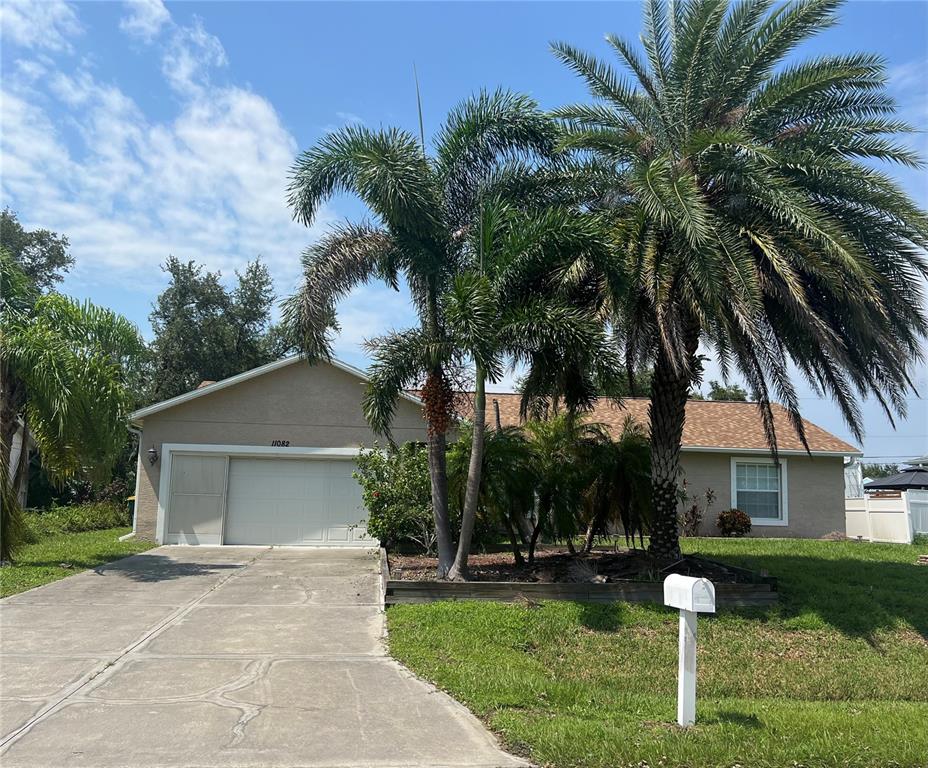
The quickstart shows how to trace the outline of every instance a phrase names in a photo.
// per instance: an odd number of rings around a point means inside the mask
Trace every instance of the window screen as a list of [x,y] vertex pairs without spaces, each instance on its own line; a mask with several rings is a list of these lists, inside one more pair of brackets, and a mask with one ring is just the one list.
[[770,464],[746,463],[736,463],[736,506],[752,518],[777,519],[781,518],[780,483],[780,467]]

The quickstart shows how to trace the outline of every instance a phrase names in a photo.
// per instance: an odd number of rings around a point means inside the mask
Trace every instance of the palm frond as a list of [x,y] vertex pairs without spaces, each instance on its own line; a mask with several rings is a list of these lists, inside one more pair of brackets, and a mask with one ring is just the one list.
[[303,281],[298,291],[282,303],[282,323],[299,342],[302,350],[310,359],[329,358],[331,341],[329,334],[337,329],[335,309],[338,300],[346,296],[354,287],[378,276],[395,288],[401,256],[387,230],[365,224],[343,224],[338,226],[305,251],[303,258]]

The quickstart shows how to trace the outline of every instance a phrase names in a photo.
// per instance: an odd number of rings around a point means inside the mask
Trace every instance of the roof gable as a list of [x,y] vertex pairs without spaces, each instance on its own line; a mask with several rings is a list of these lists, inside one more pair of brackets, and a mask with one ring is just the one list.
[[[172,398],[139,409],[130,414],[129,419],[133,423],[141,421],[146,417],[178,406],[196,399],[259,377],[305,360],[303,355],[293,355],[216,382],[202,382],[197,388]],[[369,379],[362,370],[334,358],[329,360],[320,361],[316,364],[327,364],[352,375],[365,382]],[[421,400],[407,393],[401,393],[401,397],[421,406]]]

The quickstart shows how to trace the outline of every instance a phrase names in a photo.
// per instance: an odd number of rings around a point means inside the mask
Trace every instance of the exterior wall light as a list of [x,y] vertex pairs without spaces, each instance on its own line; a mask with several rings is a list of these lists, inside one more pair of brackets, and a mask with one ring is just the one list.
[[148,459],[151,465],[153,465],[157,463],[159,457],[159,453],[153,444],[152,447],[147,451]]

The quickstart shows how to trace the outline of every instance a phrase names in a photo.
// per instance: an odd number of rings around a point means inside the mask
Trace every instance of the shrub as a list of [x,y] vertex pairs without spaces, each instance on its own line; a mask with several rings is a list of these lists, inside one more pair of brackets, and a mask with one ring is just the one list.
[[715,500],[715,493],[712,489],[707,487],[703,493],[704,507],[701,502],[699,495],[693,494],[690,498],[691,505],[682,512],[679,519],[682,535],[690,537],[699,535],[700,528],[704,515],[708,515],[711,507]]
[[132,495],[134,491],[134,485],[130,483],[130,479],[120,477],[112,480],[107,484],[94,491],[94,501],[102,503],[107,503],[122,506],[126,506],[128,497]]
[[130,525],[130,516],[126,504],[92,502],[72,506],[54,507],[46,511],[29,513],[26,519],[34,537],[44,537],[66,532],[70,533],[124,527]]
[[722,510],[717,517],[716,523],[722,536],[727,537],[740,537],[750,532],[751,528],[751,521],[749,516],[741,510],[736,508],[726,510]]
[[361,485],[364,504],[368,511],[366,525],[369,535],[379,539],[384,547],[392,549],[402,542],[410,542],[430,554],[435,547],[436,539],[432,509],[427,449],[422,444],[408,443],[396,448],[381,450],[375,445],[373,450],[362,450],[357,461],[358,468],[354,475]]

